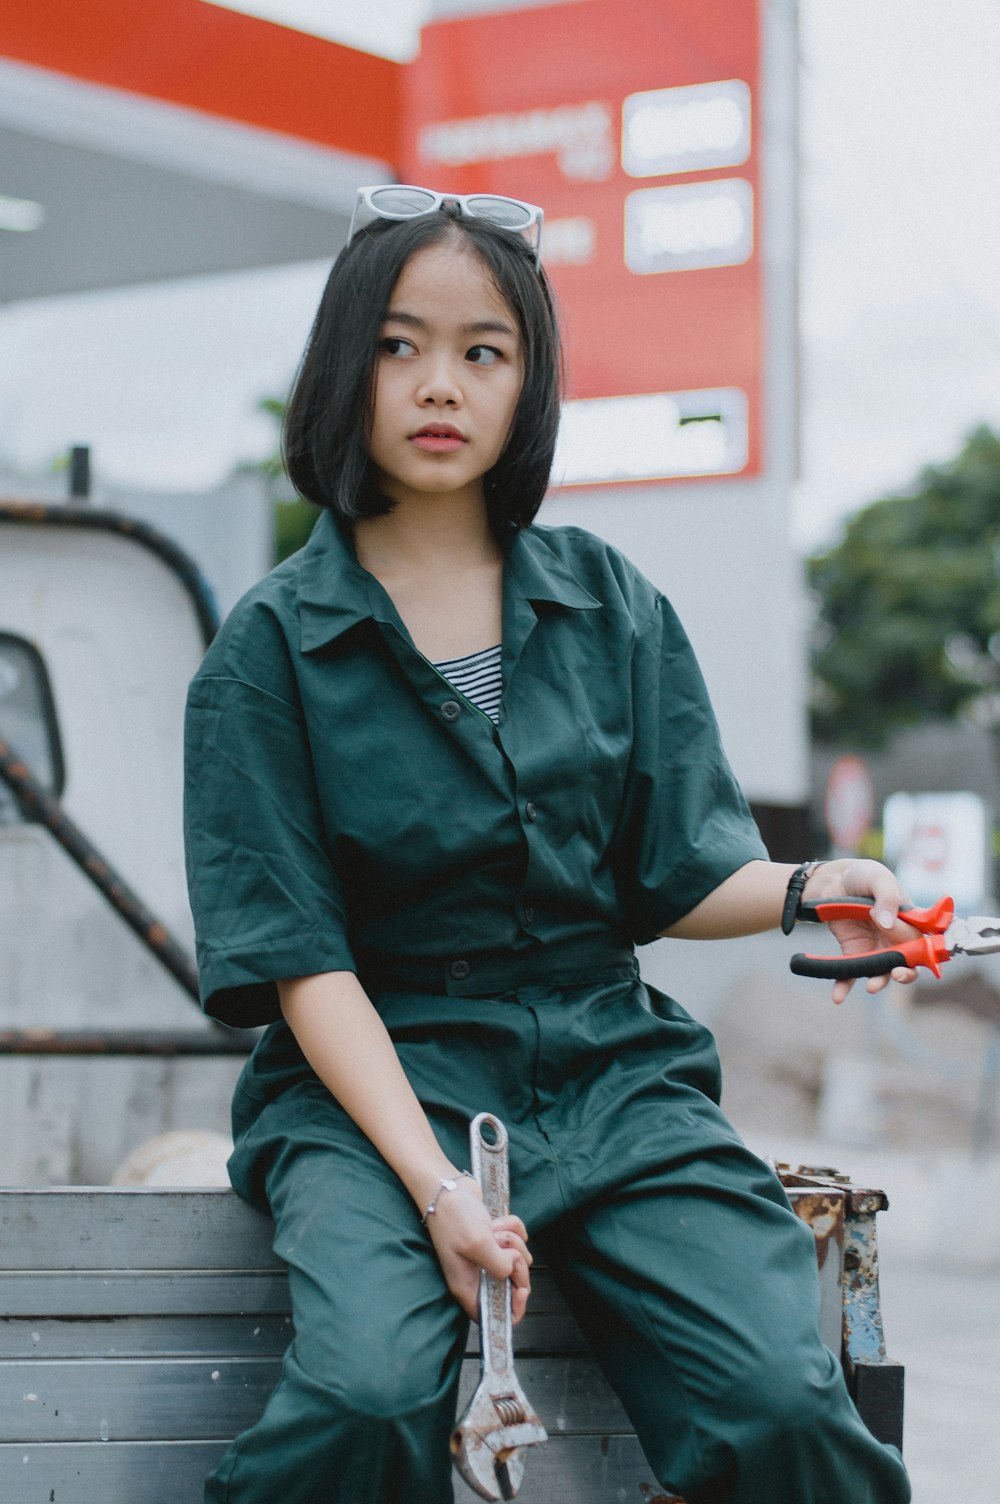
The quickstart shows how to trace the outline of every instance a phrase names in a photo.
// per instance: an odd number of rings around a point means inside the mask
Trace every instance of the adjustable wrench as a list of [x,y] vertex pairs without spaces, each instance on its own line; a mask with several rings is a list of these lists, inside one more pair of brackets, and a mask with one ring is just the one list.
[[[461,1476],[478,1495],[490,1501],[515,1499],[525,1470],[523,1448],[547,1440],[547,1433],[526,1398],[514,1372],[510,1282],[492,1277],[481,1271],[479,1293],[480,1383],[451,1436],[451,1447],[454,1463]],[[470,1126],[472,1172],[482,1190],[484,1203],[493,1218],[509,1212],[508,1136],[502,1122],[489,1113],[480,1113]]]

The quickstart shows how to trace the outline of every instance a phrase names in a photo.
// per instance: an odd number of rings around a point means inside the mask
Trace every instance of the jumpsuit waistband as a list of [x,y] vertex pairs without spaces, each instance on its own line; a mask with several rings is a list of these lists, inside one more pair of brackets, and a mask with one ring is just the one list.
[[600,980],[626,980],[638,976],[638,963],[632,945],[605,935],[566,939],[519,952],[505,951],[472,951],[445,957],[392,957],[384,955],[357,957],[359,978],[368,992],[403,990],[464,997],[494,995],[532,984],[579,985]]

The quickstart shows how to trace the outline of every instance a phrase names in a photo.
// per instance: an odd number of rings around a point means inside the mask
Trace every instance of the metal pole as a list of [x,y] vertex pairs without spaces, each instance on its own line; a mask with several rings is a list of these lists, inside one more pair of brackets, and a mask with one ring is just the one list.
[[89,499],[91,491],[91,467],[90,460],[91,452],[89,446],[76,445],[70,449],[69,480],[69,494],[71,502],[84,505]]
[[27,818],[36,819],[43,824],[129,926],[195,1001],[199,1003],[199,988],[196,964],[190,955],[65,812],[60,803],[45,790],[8,742],[0,736],[0,778],[10,787]]
[[101,1030],[73,1030],[37,1029],[0,1031],[0,1056],[97,1057],[157,1057],[161,1058],[231,1056],[244,1056],[251,1051],[258,1037],[257,1031],[217,1028],[203,1031]]
[[998,1097],[1000,1093],[1000,1025],[994,1025],[991,1039],[983,1051],[982,1068],[973,1121],[973,1136],[972,1151],[974,1162],[988,1159],[993,1148],[996,1128]]

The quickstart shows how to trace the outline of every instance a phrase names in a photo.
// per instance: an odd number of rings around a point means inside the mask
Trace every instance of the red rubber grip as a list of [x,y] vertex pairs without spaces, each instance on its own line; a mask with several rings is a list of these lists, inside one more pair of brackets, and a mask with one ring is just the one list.
[[[874,905],[872,899],[848,896],[842,898],[803,903],[800,907],[799,919],[813,922],[828,922],[864,917],[858,913],[862,910],[869,914]],[[926,934],[944,933],[954,918],[954,905],[951,897],[943,897],[932,906],[924,909],[902,909],[898,918]]]

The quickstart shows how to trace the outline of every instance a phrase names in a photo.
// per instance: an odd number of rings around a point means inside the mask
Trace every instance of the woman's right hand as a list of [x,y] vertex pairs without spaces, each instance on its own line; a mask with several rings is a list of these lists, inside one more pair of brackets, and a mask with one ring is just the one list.
[[527,1246],[527,1231],[522,1220],[512,1213],[494,1220],[483,1205],[480,1188],[472,1178],[461,1176],[454,1191],[439,1192],[435,1210],[427,1219],[427,1227],[449,1290],[463,1311],[472,1319],[477,1320],[480,1269],[498,1279],[510,1279],[512,1318],[515,1324],[523,1317],[530,1292],[530,1267],[533,1260]]
[[384,1023],[354,972],[331,972],[279,981],[278,986],[283,1014],[312,1069],[403,1182],[421,1211],[433,1194],[441,1176],[458,1179],[456,1191],[439,1190],[427,1226],[449,1290],[463,1310],[473,1319],[477,1318],[480,1269],[495,1277],[511,1279],[513,1320],[522,1319],[530,1290],[527,1232],[521,1219],[511,1215],[491,1220],[476,1180],[459,1174],[438,1143],[428,1119],[403,1068]]

